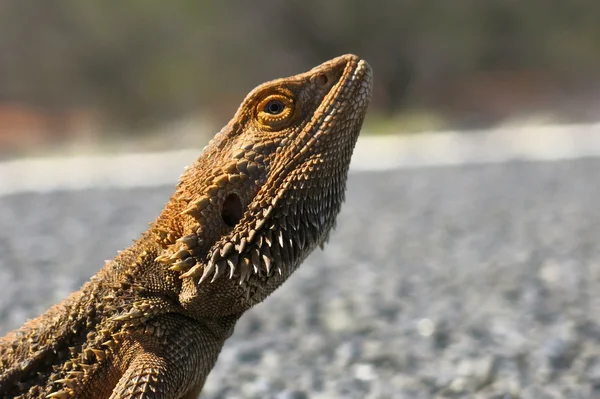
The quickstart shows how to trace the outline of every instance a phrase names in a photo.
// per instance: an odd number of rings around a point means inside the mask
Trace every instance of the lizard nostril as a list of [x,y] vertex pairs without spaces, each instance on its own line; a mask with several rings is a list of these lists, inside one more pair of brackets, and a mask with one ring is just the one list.
[[236,193],[231,193],[225,198],[221,212],[222,219],[225,224],[231,227],[235,226],[241,219],[243,215],[243,206],[240,198]]
[[316,81],[317,85],[322,86],[320,87],[326,86],[329,80],[328,76],[325,74],[320,74],[316,77]]

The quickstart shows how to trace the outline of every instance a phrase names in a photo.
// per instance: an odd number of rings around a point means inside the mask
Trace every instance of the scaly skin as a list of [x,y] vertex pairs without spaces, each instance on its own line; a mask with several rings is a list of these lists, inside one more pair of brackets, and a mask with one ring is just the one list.
[[327,62],[305,73],[260,85],[247,96],[233,118],[207,146],[197,161],[185,171],[173,195],[159,217],[135,243],[107,264],[78,291],[45,313],[0,340],[0,398],[162,398],[166,399],[193,398],[198,395],[226,339],[232,334],[235,323],[245,311],[262,301],[286,280],[316,246],[325,243],[343,201],[349,163],[371,95],[371,70],[367,63],[352,55],[345,55]]

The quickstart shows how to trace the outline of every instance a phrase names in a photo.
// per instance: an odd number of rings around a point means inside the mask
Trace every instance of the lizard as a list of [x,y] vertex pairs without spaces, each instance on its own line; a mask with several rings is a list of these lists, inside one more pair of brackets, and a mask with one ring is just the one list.
[[38,317],[0,339],[0,398],[97,399],[130,399],[139,398],[188,399],[197,397],[224,344],[244,312],[261,302],[284,282],[317,246],[324,247],[343,203],[350,160],[371,98],[372,70],[367,62],[351,53],[328,61],[304,73],[263,83],[248,94],[230,121],[204,148],[195,162],[186,168],[169,200],[157,218],[130,247],[120,252],[76,292]]

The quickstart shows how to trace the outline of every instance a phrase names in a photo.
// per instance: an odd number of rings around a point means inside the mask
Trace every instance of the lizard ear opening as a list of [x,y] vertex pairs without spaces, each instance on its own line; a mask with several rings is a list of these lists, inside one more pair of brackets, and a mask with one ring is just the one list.
[[227,226],[232,227],[238,224],[242,217],[244,212],[242,203],[240,198],[236,193],[231,193],[225,198],[221,212],[221,216],[223,221]]

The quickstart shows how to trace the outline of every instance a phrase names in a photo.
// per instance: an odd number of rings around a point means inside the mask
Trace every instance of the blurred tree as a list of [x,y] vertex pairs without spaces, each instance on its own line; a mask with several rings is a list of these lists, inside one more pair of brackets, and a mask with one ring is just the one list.
[[[115,5],[109,2],[70,0],[2,0],[0,4],[0,102],[23,103],[58,111],[74,107],[88,107],[97,111],[108,123],[142,125],[179,118],[202,109],[221,120],[230,116],[233,108],[247,90],[264,80],[297,72],[342,53],[355,52],[369,60],[376,72],[376,85],[373,109],[389,116],[404,108],[428,109],[440,112],[459,125],[463,122],[465,109],[505,94],[492,81],[529,83],[518,76],[538,76],[534,90],[545,90],[542,86],[551,84],[556,89],[546,91],[563,95],[575,90],[588,90],[599,79],[600,61],[600,4],[591,0],[560,1],[556,0],[454,0],[328,0],[279,1],[273,0],[214,2],[195,0],[132,0]],[[487,111],[483,105],[476,112],[489,114],[483,123],[492,123],[511,110]],[[469,80],[489,89],[465,95]]]

